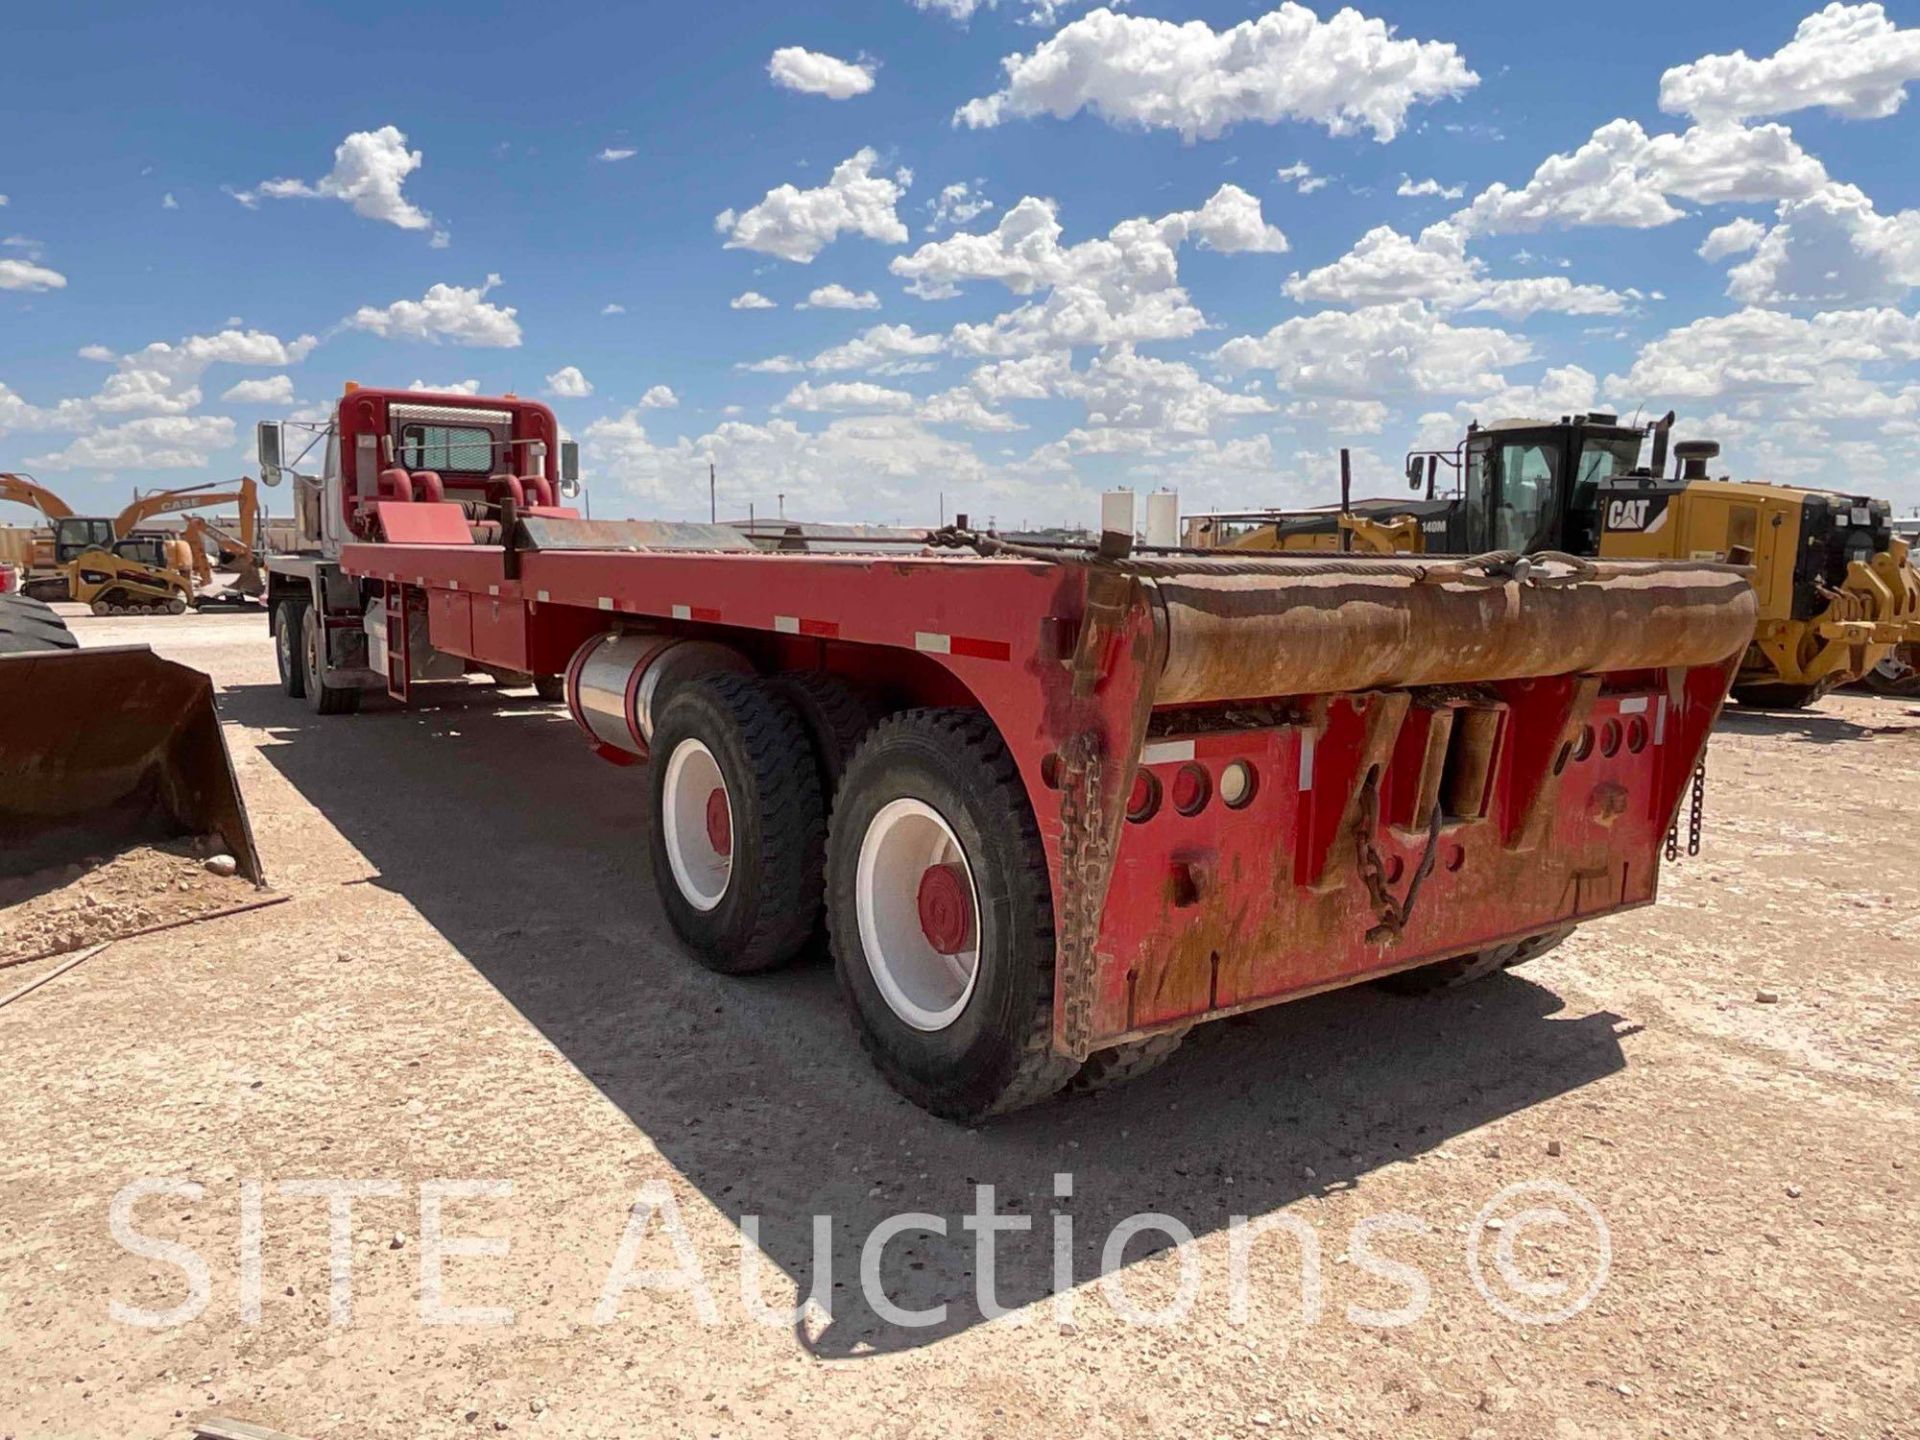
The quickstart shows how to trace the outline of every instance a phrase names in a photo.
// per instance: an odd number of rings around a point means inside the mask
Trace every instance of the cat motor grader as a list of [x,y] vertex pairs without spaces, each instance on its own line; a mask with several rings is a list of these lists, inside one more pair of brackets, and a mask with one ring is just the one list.
[[[1742,661],[1731,695],[1746,704],[1797,709],[1844,683],[1872,677],[1887,686],[1909,676],[1899,657],[1920,652],[1920,578],[1909,563],[1908,542],[1894,534],[1888,502],[1860,495],[1709,477],[1707,465],[1720,451],[1713,441],[1689,441],[1670,447],[1677,473],[1666,474],[1673,414],[1647,425],[1622,425],[1613,414],[1591,414],[1473,426],[1454,451],[1416,451],[1408,454],[1405,474],[1422,499],[1345,502],[1339,509],[1226,513],[1189,518],[1187,541],[1216,548],[1475,555],[1497,550],[1519,557],[1555,554],[1584,558],[1722,561],[1749,566],[1758,602],[1757,631]],[[1451,493],[1442,494],[1443,472],[1450,472]]]

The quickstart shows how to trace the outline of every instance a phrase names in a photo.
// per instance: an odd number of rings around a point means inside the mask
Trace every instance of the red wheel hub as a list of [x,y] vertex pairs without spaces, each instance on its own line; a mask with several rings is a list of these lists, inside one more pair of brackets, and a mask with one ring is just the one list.
[[730,808],[726,792],[723,788],[716,787],[709,793],[705,808],[705,822],[707,837],[715,853],[721,855],[730,855],[732,848]]
[[965,867],[954,862],[930,866],[922,874],[917,893],[918,918],[925,938],[937,953],[953,956],[968,947],[974,929],[972,895]]

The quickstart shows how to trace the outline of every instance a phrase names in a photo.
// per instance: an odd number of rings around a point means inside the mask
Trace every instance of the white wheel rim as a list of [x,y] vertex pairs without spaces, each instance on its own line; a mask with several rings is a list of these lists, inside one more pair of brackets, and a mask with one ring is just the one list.
[[722,853],[709,833],[708,812],[709,799],[717,790],[724,803],[730,841],[738,838],[733,808],[721,769],[711,751],[700,740],[690,738],[680,742],[668,760],[663,782],[660,820],[662,837],[674,879],[684,898],[701,912],[711,911],[723,900],[730,882],[733,857],[733,843]]
[[[915,798],[900,798],[882,807],[870,822],[861,843],[855,883],[857,915],[863,952],[878,989],[895,1015],[917,1030],[932,1032],[950,1027],[967,1007],[979,978],[979,902],[971,867],[951,827],[936,810]],[[953,954],[942,954],[928,937],[921,918],[919,896],[922,879],[930,867],[956,864],[963,873],[971,920],[965,945]]]

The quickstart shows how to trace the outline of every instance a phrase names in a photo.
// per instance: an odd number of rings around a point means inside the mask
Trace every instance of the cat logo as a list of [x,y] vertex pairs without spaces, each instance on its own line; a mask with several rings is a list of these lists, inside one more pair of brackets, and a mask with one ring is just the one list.
[[1605,511],[1605,529],[1614,532],[1648,532],[1659,528],[1665,517],[1668,496],[1651,496],[1631,499],[1615,499],[1608,502]]

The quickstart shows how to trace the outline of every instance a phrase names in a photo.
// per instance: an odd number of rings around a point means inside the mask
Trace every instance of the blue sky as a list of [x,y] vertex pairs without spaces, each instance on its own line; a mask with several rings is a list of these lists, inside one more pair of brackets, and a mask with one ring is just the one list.
[[0,468],[29,470],[84,509],[117,509],[130,490],[229,478],[245,469],[255,419],[314,413],[348,380],[543,394],[583,443],[596,513],[703,514],[707,460],[717,461],[724,507],[832,518],[931,521],[940,502],[1008,523],[1090,519],[1099,488],[1178,486],[1189,508],[1330,499],[1337,446],[1352,445],[1369,488],[1386,488],[1408,444],[1457,436],[1468,418],[1592,407],[1679,409],[1684,432],[1720,438],[1732,474],[1870,489],[1913,508],[1920,415],[1920,199],[1912,166],[1920,7],[1625,3],[1606,13],[1511,3],[1322,7],[1146,1],[1107,11],[1068,0],[875,0],[855,5],[416,7],[381,14],[311,5],[53,7],[12,20],[0,75],[13,143],[0,162]]

